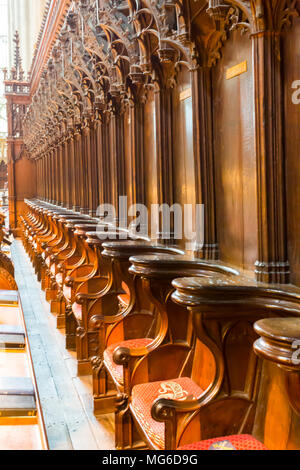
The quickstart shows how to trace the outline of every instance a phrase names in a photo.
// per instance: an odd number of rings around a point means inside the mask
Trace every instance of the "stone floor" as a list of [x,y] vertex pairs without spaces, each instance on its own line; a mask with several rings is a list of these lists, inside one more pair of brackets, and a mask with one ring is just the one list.
[[20,240],[15,240],[12,246],[12,256],[15,266],[15,275],[18,286],[28,334],[40,398],[50,450],[114,450],[114,426],[113,415],[105,415],[100,420],[96,419],[93,413],[92,396],[92,382],[91,377],[76,377],[76,360],[74,354],[65,349],[64,340],[64,330],[56,330],[56,319],[50,312],[50,308],[34,272],[29,259]]

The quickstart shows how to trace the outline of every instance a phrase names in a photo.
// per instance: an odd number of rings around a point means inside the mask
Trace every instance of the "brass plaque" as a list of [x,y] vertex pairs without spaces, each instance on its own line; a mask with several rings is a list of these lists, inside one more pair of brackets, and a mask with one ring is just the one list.
[[191,97],[192,96],[192,92],[191,88],[188,88],[186,89],[180,93],[180,101],[183,101]]
[[248,68],[247,67],[247,61],[245,61],[230,68],[226,70],[226,79],[228,80],[235,77],[247,72]]

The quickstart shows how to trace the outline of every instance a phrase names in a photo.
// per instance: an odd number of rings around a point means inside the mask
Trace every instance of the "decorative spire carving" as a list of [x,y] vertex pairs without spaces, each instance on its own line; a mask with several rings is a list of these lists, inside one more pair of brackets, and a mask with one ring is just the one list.
[[23,81],[24,79],[24,71],[22,65],[22,60],[20,52],[20,41],[19,32],[17,31],[16,30],[13,41],[15,43],[14,60],[14,69],[13,73],[15,77],[14,80]]
[[22,65],[22,60],[20,50],[20,40],[19,33],[20,32],[16,31],[14,36],[13,41],[15,45],[14,56],[14,64],[9,73],[7,73],[7,69],[3,70],[4,74],[5,92],[6,95],[10,94],[14,94],[21,95],[21,94],[28,95],[30,91],[30,83],[26,80],[24,71]]

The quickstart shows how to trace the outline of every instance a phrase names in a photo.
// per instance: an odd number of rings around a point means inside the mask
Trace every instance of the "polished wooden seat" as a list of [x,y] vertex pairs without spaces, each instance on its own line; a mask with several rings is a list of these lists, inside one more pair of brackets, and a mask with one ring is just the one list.
[[[163,422],[159,422],[152,418],[151,411],[153,403],[159,399],[182,401],[187,400],[199,400],[205,391],[200,387],[189,377],[180,377],[168,380],[140,384],[134,386],[131,393],[130,408],[135,420],[143,434],[145,440],[158,449],[165,449],[165,426]],[[163,350],[160,352],[163,354]]]
[[[200,388],[197,396],[190,394],[188,388],[184,390],[187,397],[183,400],[167,397],[162,397],[160,387],[153,384],[153,379],[148,384],[142,381],[133,388],[130,403],[130,410],[136,427],[145,444],[154,449],[174,449],[195,441],[194,436],[198,435],[203,440],[240,433],[252,433],[256,422],[256,411],[258,404],[258,392],[260,388],[261,366],[252,350],[256,335],[253,326],[258,319],[270,315],[286,316],[292,314],[296,317],[300,314],[299,290],[289,286],[273,286],[256,283],[249,279],[236,277],[230,279],[184,278],[173,282],[176,291],[172,296],[175,301],[188,307],[193,317],[193,326],[197,339],[193,351],[193,359],[189,368],[185,362],[180,366],[179,360],[172,356],[172,368],[175,359],[180,371],[179,375],[169,375],[170,369],[161,354],[158,370],[160,385],[167,381],[175,383],[189,369],[188,377]],[[155,397],[149,393],[153,386],[156,394],[155,400],[150,400]],[[136,393],[143,408],[142,414],[136,398]],[[157,430],[158,422],[161,427],[159,435]],[[150,370],[153,377],[153,366]]]
[[[110,265],[101,255],[102,245],[107,237],[119,238],[119,231],[103,230],[102,226],[95,227],[95,231],[85,231],[91,228],[81,228],[79,232],[77,227],[77,233],[84,233],[84,242],[86,249],[89,254],[90,264],[87,264],[87,259],[81,266],[70,271],[64,281],[63,292],[68,308],[68,313],[66,317],[66,330],[68,345],[72,342],[71,337],[73,334],[74,343],[80,362],[78,369],[79,373],[85,373],[91,371],[90,361],[85,361],[81,356],[82,348],[87,348],[83,344],[92,334],[83,337],[83,332],[89,331],[89,310],[90,304],[94,304],[108,292],[111,279]],[[113,311],[117,309],[119,305],[119,297],[115,297],[106,302],[109,309]],[[81,333],[80,338],[76,333],[78,328]]]
[[87,236],[87,231],[92,230],[97,231],[97,224],[78,223],[78,221],[73,219],[68,219],[64,221],[67,229],[73,240],[71,241],[69,235],[67,245],[55,255],[51,257],[51,261],[50,274],[52,282],[52,297],[55,305],[53,311],[60,315],[63,323],[62,326],[65,326],[65,320],[66,308],[70,310],[75,301],[76,292],[79,287],[83,290],[94,292],[99,287],[96,287],[97,283],[101,281],[101,276],[99,270],[99,265],[97,257],[94,252],[85,243]]
[[[295,341],[299,347],[300,341],[300,322],[299,318],[269,318],[258,321],[254,326],[255,330],[260,337],[254,344],[254,351],[265,361],[274,363],[277,367],[283,371],[283,375],[285,379],[283,383],[283,395],[277,397],[279,408],[290,406],[291,408],[290,412],[294,413],[300,417],[300,402],[299,398],[300,382],[300,368],[299,353],[295,354]],[[190,444],[181,447],[177,450],[220,450],[224,449],[229,450],[264,450],[268,448],[252,436],[246,435],[238,435],[222,437]],[[298,448],[298,443],[297,422],[295,419],[291,431],[289,448]],[[263,436],[270,441],[270,446],[274,449],[279,449],[272,442],[269,436]],[[275,375],[267,377],[269,381],[275,379]],[[261,394],[262,402],[264,402],[263,394],[265,391],[263,386],[263,390]],[[268,400],[270,400],[270,395],[267,391]]]
[[[138,240],[134,241],[126,240],[126,238],[116,233],[115,238],[120,238],[120,240],[115,242],[106,242],[90,234],[87,243],[97,248],[100,261],[100,266],[103,265],[103,258],[105,258],[107,276],[104,277],[104,286],[99,285],[99,292],[93,293],[87,293],[83,290],[77,292],[75,305],[73,303],[73,313],[75,313],[78,324],[77,335],[77,348],[78,369],[83,373],[91,371],[91,366],[90,359],[95,356],[99,357],[99,353],[104,351],[105,332],[101,330],[107,327],[107,324],[113,325],[119,319],[126,315],[130,305],[130,301],[133,291],[129,289],[132,282],[128,270],[130,256],[135,253],[162,251],[176,253],[176,249],[159,246],[154,246],[147,242]],[[108,254],[108,248],[111,250]]]
[[[172,303],[170,297],[173,290],[172,282],[180,273],[192,276],[196,273],[205,277],[222,276],[235,276],[239,273],[225,265],[214,263],[209,263],[186,256],[158,253],[151,255],[135,256],[130,258],[131,265],[129,272],[133,275],[134,301],[124,317],[119,319],[107,332],[106,344],[107,348],[103,353],[102,370],[95,368],[98,378],[94,375],[94,389],[97,393],[94,397],[95,410],[99,411],[106,395],[113,393],[104,380],[104,365],[117,390],[121,402],[117,403],[116,420],[116,446],[122,448],[130,445],[127,437],[132,435],[130,418],[128,414],[128,408],[133,387],[137,383],[145,383],[160,379],[161,371],[168,370],[171,378],[176,376],[185,361],[189,362],[194,346],[194,338],[191,334],[190,316],[188,312]],[[99,358],[95,358],[93,362],[97,365]]]

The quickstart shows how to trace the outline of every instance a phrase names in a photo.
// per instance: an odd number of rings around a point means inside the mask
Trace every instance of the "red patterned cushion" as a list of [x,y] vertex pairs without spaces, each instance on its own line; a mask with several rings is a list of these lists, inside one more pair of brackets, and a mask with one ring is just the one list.
[[132,399],[131,408],[140,425],[154,444],[164,450],[165,434],[164,436],[165,428],[164,423],[158,422],[153,419],[151,415],[151,409],[154,401],[160,398],[165,398],[183,401],[187,399],[191,400],[200,398],[204,391],[194,382],[189,378],[178,378],[171,380],[138,385],[133,388],[132,393]]
[[235,435],[231,436],[216,438],[203,441],[180,447],[178,450],[267,450],[267,448],[260,442],[254,438],[250,435]]
[[67,287],[65,284],[63,287],[63,293],[65,298],[69,301],[71,300],[72,292],[72,291],[71,287]]
[[82,306],[78,304],[75,302],[72,306],[72,310],[76,319],[80,321],[82,320]]
[[113,355],[115,350],[119,347],[123,347],[131,349],[136,349],[140,348],[145,347],[150,344],[153,340],[149,338],[143,338],[141,339],[136,339],[124,341],[117,344],[110,345],[104,352],[104,357],[105,363],[111,374],[119,384],[123,384],[123,366],[116,364],[113,360]]
[[63,278],[63,277],[62,273],[58,273],[56,276],[56,280],[57,284],[60,284],[58,285],[62,286]]

